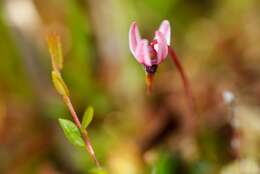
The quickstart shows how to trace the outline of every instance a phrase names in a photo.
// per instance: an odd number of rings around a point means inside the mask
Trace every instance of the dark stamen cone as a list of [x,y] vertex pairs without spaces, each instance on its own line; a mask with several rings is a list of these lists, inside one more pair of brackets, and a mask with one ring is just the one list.
[[146,76],[146,81],[147,91],[148,95],[150,95],[152,91],[153,80],[154,78],[154,74],[147,73]]

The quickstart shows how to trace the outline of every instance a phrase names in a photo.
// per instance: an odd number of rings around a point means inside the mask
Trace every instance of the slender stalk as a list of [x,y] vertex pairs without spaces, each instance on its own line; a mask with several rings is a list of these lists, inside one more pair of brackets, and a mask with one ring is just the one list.
[[81,131],[82,136],[84,140],[86,146],[86,150],[88,151],[90,155],[93,159],[95,163],[98,168],[101,168],[100,164],[96,157],[94,150],[89,138],[88,133],[86,130],[81,130],[81,124],[76,113],[71,101],[69,97],[67,96],[63,96],[63,99],[69,110],[74,121],[77,126]]
[[183,85],[187,99],[189,107],[189,109],[192,115],[195,115],[195,108],[193,95],[190,84],[189,83],[188,79],[178,58],[175,51],[174,50],[174,49],[169,46],[168,45],[168,50],[171,57],[176,66],[179,73],[180,74]]
[[68,108],[75,123],[79,129],[81,128],[81,124],[76,113],[74,108],[69,97],[68,96],[64,96],[63,98],[65,103],[66,104]]
[[88,134],[89,133],[85,130],[83,130],[82,133],[83,138],[85,142],[87,151],[89,152],[95,162],[96,166],[99,168],[101,168],[101,166],[99,162],[96,157],[94,150],[89,137]]

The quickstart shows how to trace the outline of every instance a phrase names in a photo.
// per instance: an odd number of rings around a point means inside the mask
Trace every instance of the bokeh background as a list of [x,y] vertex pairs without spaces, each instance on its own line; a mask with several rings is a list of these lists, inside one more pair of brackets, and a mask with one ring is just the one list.
[[[71,98],[80,117],[87,106],[92,105],[95,110],[94,120],[88,129],[98,158],[108,173],[115,174],[234,174],[242,173],[259,174],[260,150],[260,12],[260,0],[49,0],[1,0],[0,5],[0,174],[74,174],[88,173],[94,164],[84,149],[77,149],[66,140],[58,123],[57,118],[70,118],[69,112],[52,86],[50,77],[51,65],[46,42],[46,34],[54,30],[61,35],[63,47],[65,64],[62,72],[71,92]],[[137,21],[143,36],[152,40],[155,31],[163,19],[167,19],[171,22],[172,32],[172,45],[176,51],[189,77],[195,98],[197,114],[191,119],[187,113],[187,105],[179,76],[173,63],[168,59],[160,66],[156,76],[152,95],[146,95],[144,68],[136,62],[128,48],[128,30],[132,21]],[[224,102],[222,95],[225,90],[231,91],[235,96],[235,102],[231,105]],[[232,114],[234,110],[233,120],[229,119]],[[231,123],[235,120],[236,124]]]

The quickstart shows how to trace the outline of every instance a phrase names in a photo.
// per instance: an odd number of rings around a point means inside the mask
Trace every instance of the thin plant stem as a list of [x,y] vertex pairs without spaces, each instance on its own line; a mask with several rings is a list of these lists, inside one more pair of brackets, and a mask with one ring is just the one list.
[[88,151],[90,155],[93,159],[95,163],[98,168],[101,168],[101,166],[99,162],[96,157],[93,147],[90,141],[90,139],[88,135],[88,132],[85,130],[81,130],[81,124],[79,120],[75,110],[69,97],[68,96],[64,96],[63,98],[65,103],[67,106],[76,125],[81,131],[82,136],[84,140],[86,146],[86,150]]
[[101,166],[99,162],[96,157],[94,150],[89,137],[88,134],[89,133],[85,130],[83,130],[82,133],[83,138],[85,142],[87,151],[89,152],[95,162],[96,166],[99,168],[101,168]]
[[192,115],[195,115],[195,108],[194,99],[190,84],[189,83],[187,76],[184,71],[174,49],[169,46],[168,45],[168,50],[171,57],[176,66],[179,73],[180,74],[183,85],[187,99],[189,107],[189,109]]
[[66,104],[73,119],[79,129],[81,128],[81,124],[76,113],[71,101],[69,97],[68,96],[64,96],[63,98],[65,103]]

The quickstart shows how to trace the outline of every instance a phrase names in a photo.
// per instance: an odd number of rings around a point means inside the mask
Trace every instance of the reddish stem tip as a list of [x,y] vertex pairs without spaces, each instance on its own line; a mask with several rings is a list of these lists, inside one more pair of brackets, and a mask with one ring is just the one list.
[[150,95],[152,91],[153,82],[154,78],[154,75],[152,74],[147,73],[146,76],[146,82],[147,90],[147,94]]

